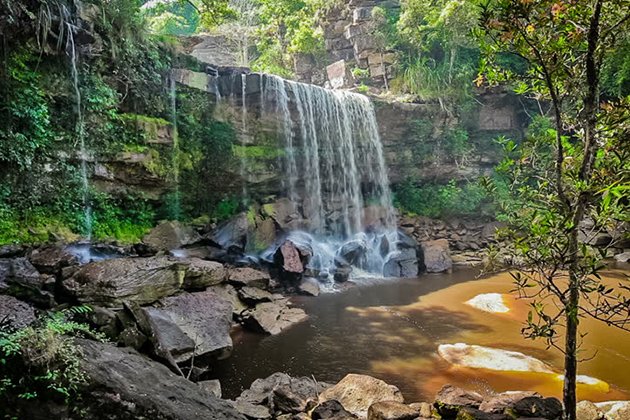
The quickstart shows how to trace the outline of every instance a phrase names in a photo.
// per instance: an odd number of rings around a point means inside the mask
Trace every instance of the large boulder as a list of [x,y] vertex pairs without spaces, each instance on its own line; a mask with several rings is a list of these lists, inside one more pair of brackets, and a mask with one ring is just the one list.
[[0,326],[6,326],[17,329],[25,327],[33,323],[36,319],[34,309],[29,305],[11,296],[4,295],[0,295]]
[[192,258],[187,261],[188,265],[184,279],[183,287],[188,290],[191,289],[203,289],[210,286],[217,285],[227,280],[228,271],[221,263],[213,261],[208,261],[197,258]]
[[450,255],[448,239],[439,239],[437,240],[422,242],[421,246],[423,253],[423,259],[426,271],[432,273],[449,272],[452,268],[452,260]]
[[401,403],[405,400],[398,388],[383,381],[366,375],[353,374],[349,374],[337,384],[321,393],[319,399],[320,403],[331,400],[339,401],[346,410],[359,417],[363,418],[367,416],[369,407],[377,402],[386,401],[393,401]]
[[164,348],[169,351],[177,363],[185,362],[194,356],[197,361],[210,358],[222,358],[228,356],[232,348],[230,333],[232,314],[232,304],[212,291],[205,291],[196,293],[184,293],[180,295],[165,298],[160,301],[159,307],[148,307],[143,309],[148,319],[153,332]]
[[87,418],[98,419],[131,419],[146,418],[168,420],[196,420],[201,418],[219,420],[245,420],[245,417],[238,413],[230,403],[219,399],[198,385],[170,372],[166,367],[128,348],[118,348],[108,344],[84,340],[77,340],[83,354],[82,366],[89,379],[84,391],[89,395],[80,402],[80,407]]
[[603,412],[593,403],[589,401],[580,401],[576,407],[576,416],[577,420],[600,420],[604,418]]
[[302,274],[305,270],[305,266],[308,262],[310,255],[306,250],[299,248],[296,244],[289,240],[286,240],[277,250],[274,256],[274,260],[280,267],[282,272],[295,275],[298,274]]
[[172,295],[179,291],[183,283],[187,265],[171,257],[149,257],[147,258],[125,258],[105,260],[91,263],[84,266],[69,279],[64,280],[63,285],[65,291],[82,303],[88,303],[108,307],[122,305],[123,300],[142,304],[150,304],[164,297]]
[[160,224],[152,229],[143,239],[143,243],[154,249],[159,250],[167,251],[198,242],[201,238],[199,234],[189,225],[185,225],[177,221],[168,221]]
[[316,405],[318,395],[330,385],[324,383],[318,382],[311,378],[307,377],[294,378],[284,373],[274,373],[268,377],[254,381],[248,390],[244,391],[236,400],[237,403],[246,403],[258,406],[264,406],[276,417],[281,414],[297,414],[308,410]]
[[302,309],[296,308],[291,308],[283,301],[275,301],[271,302],[266,302],[258,303],[253,309],[246,311],[243,315],[244,325],[255,331],[262,332],[273,335],[277,334],[291,326],[304,320],[308,317]]
[[346,263],[351,265],[360,266],[362,261],[364,260],[368,250],[367,244],[364,240],[356,239],[347,242],[342,245],[338,252],[337,258],[341,259]]

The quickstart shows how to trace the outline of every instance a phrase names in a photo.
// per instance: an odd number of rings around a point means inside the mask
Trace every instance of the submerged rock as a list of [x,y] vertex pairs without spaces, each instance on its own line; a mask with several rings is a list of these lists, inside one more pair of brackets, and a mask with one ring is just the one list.
[[171,372],[164,366],[128,348],[118,348],[109,344],[82,340],[77,340],[84,356],[81,364],[89,379],[85,389],[88,396],[80,401],[80,407],[88,418],[97,419],[136,419],[140,418],[163,419],[196,420],[201,418],[219,420],[246,420],[229,402],[219,399],[199,386]]
[[289,327],[304,320],[308,317],[302,309],[288,307],[283,301],[275,301],[273,302],[263,302],[256,305],[256,307],[243,313],[243,321],[246,326],[256,331],[267,333],[273,335],[277,334]]
[[498,293],[487,293],[478,295],[467,301],[465,303],[473,307],[486,312],[497,313],[504,313],[509,312],[509,308],[505,305],[504,300],[502,295]]
[[398,388],[383,381],[366,375],[352,374],[348,374],[338,383],[320,394],[319,399],[320,403],[331,400],[339,401],[346,410],[359,417],[366,417],[370,406],[375,403],[382,401],[392,401],[402,403],[404,399]]
[[531,372],[554,373],[550,366],[539,360],[519,352],[510,351],[474,345],[469,345],[462,343],[455,344],[443,344],[438,347],[438,354],[450,363],[462,366],[474,368],[481,368],[493,370],[510,371]]

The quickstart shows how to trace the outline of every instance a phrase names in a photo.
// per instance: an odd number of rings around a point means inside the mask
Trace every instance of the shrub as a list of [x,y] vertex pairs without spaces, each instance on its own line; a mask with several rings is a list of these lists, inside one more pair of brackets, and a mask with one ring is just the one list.
[[91,331],[88,325],[72,321],[73,316],[91,311],[90,307],[80,306],[47,315],[34,326],[13,330],[0,324],[0,406],[5,416],[20,418],[20,407],[29,400],[40,399],[60,400],[67,404],[75,398],[87,378],[80,364],[81,358],[81,350],[74,342],[73,337],[88,337],[103,340],[102,336]]

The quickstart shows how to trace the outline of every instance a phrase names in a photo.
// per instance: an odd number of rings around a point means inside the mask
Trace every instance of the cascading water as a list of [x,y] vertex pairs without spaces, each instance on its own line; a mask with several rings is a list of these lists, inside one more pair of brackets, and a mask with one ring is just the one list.
[[[240,175],[242,182],[242,205],[247,206],[249,201],[248,190],[247,186],[248,182],[247,169],[247,156],[243,149],[240,158]],[[247,75],[242,73],[241,78],[241,125],[243,136],[246,134],[247,128],[247,104],[246,100],[247,86]]]
[[[313,251],[309,266],[322,277],[329,277],[341,266],[353,265],[355,275],[382,275],[385,262],[396,249],[397,233],[384,157],[373,106],[366,96],[344,91],[335,91],[283,79],[275,76],[265,75],[262,95],[264,108],[273,103],[275,112],[280,119],[278,131],[284,142],[284,187],[287,195],[304,217],[305,222],[302,230],[291,232],[288,237],[291,241]],[[366,221],[366,204],[380,210],[378,221]]]
[[177,88],[175,78],[169,78],[170,86],[169,92],[170,96],[171,118],[173,145],[172,161],[171,161],[173,169],[173,178],[175,186],[175,190],[173,207],[173,218],[178,221],[181,217],[181,201],[179,163],[179,141],[177,121]]
[[79,87],[79,77],[77,65],[78,57],[74,37],[73,25],[67,21],[67,49],[71,59],[71,73],[75,94],[76,116],[77,116],[75,128],[79,149],[80,168],[82,184],[82,197],[86,235],[87,240],[91,242],[92,230],[92,211],[90,201],[89,182],[87,166],[88,156],[85,141],[84,124],[82,110],[82,102],[81,93]]

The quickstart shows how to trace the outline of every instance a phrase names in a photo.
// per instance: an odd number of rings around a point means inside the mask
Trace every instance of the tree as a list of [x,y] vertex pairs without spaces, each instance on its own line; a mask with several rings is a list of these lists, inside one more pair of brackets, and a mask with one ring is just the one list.
[[[512,255],[523,267],[513,275],[519,295],[533,299],[532,309],[522,333],[528,338],[545,338],[548,344],[561,350],[565,356],[565,374],[563,394],[566,419],[576,419],[576,382],[579,346],[582,336],[578,329],[580,317],[590,316],[621,329],[630,328],[630,288],[621,282],[617,290],[602,282],[599,273],[604,255],[595,249],[592,238],[600,231],[616,223],[629,222],[628,195],[630,188],[628,145],[630,113],[627,99],[603,102],[600,97],[600,70],[605,59],[619,44],[618,34],[630,30],[630,2],[625,0],[490,0],[482,6],[481,21],[484,55],[479,83],[516,83],[516,92],[531,96],[550,106],[553,128],[520,147],[510,141],[503,142],[509,155],[500,168],[522,204],[507,211],[511,227],[507,232],[513,241]],[[527,61],[529,70],[523,74],[515,74],[496,64],[497,53],[508,51]],[[564,328],[564,344],[559,342]]]

